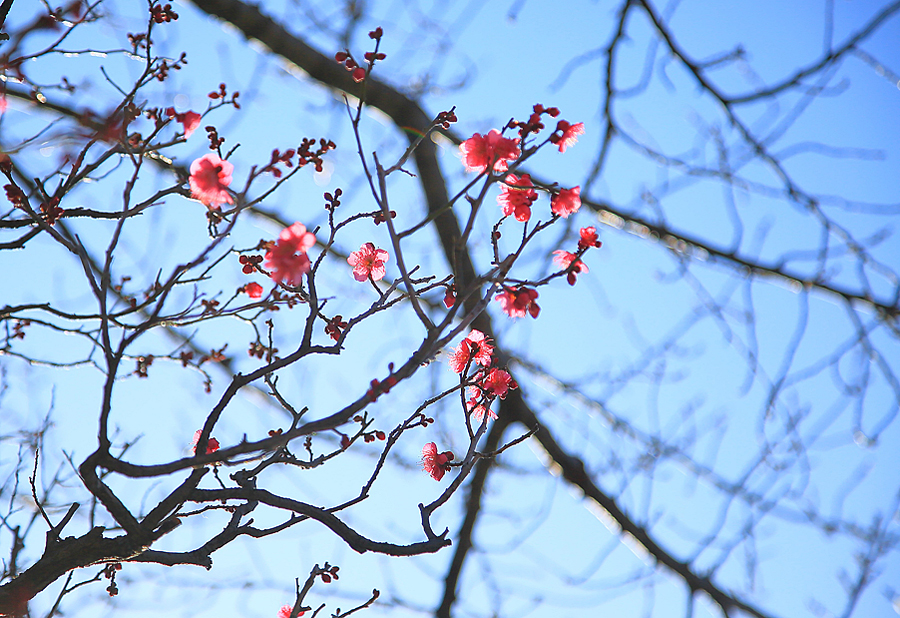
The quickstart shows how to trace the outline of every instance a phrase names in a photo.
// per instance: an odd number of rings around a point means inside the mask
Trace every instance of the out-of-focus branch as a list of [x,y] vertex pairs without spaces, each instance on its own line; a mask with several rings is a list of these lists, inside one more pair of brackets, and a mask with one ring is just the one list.
[[883,9],[855,34],[850,37],[842,46],[830,51],[814,63],[798,71],[778,84],[743,95],[726,97],[728,101],[735,105],[747,103],[774,96],[785,90],[801,85],[802,80],[826,69],[836,61],[851,51],[873,33],[889,18],[900,9],[900,2],[894,2]]
[[[466,558],[473,545],[472,539],[481,508],[482,499],[489,472],[494,463],[493,459],[485,458],[477,463],[468,486],[464,519],[455,540],[454,553],[444,579],[444,593],[440,604],[435,612],[436,618],[450,618],[455,601],[460,578]],[[501,407],[500,415],[488,433],[484,445],[485,451],[492,451],[498,448],[511,422],[511,416],[504,413],[505,402]]]
[[[580,458],[570,455],[559,445],[549,431],[543,429],[534,436],[555,465],[559,466],[564,479],[584,492],[585,497],[599,505],[614,519],[623,534],[633,539],[643,546],[658,564],[664,566],[684,580],[692,594],[702,592],[708,595],[722,610],[727,617],[735,608],[757,618],[770,618],[772,615],[736,597],[717,586],[709,577],[698,574],[690,564],[677,558],[660,544],[647,529],[640,525],[619,507],[614,498],[605,492],[594,482]],[[527,426],[534,426],[539,420],[522,398],[509,398],[508,410],[506,406],[503,411]]]

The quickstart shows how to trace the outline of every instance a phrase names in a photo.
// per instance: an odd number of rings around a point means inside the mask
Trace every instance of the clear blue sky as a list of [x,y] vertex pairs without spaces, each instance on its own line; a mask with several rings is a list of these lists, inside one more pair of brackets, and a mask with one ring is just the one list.
[[[584,258],[591,270],[571,289],[562,279],[541,290],[541,319],[509,321],[492,307],[505,347],[580,390],[579,395],[521,365],[513,367],[532,405],[568,450],[584,459],[595,480],[675,554],[702,569],[717,567],[716,581],[778,616],[842,616],[863,543],[851,534],[827,534],[801,520],[806,509],[865,528],[881,517],[888,534],[898,535],[898,399],[877,366],[900,367],[898,341],[864,305],[849,308],[825,292],[798,292],[783,281],[742,279],[731,268],[694,258],[686,272],[662,245],[606,224],[584,208],[571,227],[597,225],[605,246]],[[500,127],[511,117],[524,117],[535,103],[558,106],[567,120],[585,122],[586,133],[567,154],[543,151],[528,168],[565,186],[585,185],[601,141],[604,63],[615,14],[608,2],[393,2],[367,3],[364,29],[383,25],[385,60],[377,76],[403,89],[422,88],[421,104],[432,114],[455,105],[460,136]],[[630,138],[614,141],[604,173],[591,184],[589,197],[769,264],[784,259],[797,275],[813,276],[823,231],[809,212],[783,198],[783,187],[773,170],[752,157],[718,106],[676,61],[648,43],[652,33],[641,11],[634,11],[616,67],[618,88],[639,84],[649,62],[648,87],[615,103],[615,119]],[[644,555],[605,524],[605,517],[545,469],[539,447],[528,442],[504,454],[490,484],[473,554],[462,579],[457,616],[683,616],[686,594],[682,581],[650,567]],[[829,75],[823,94],[808,105],[797,93],[738,108],[738,116],[777,154],[801,190],[818,198],[833,227],[822,276],[845,287],[859,287],[858,259],[846,250],[840,227],[862,240],[896,224],[900,170],[900,17],[893,18],[861,48],[888,69],[881,74],[860,56],[850,56]],[[326,135],[339,144],[324,174],[302,173],[266,203],[287,219],[312,227],[326,222],[321,193],[339,186],[345,190],[344,212],[374,208],[360,177],[350,127],[339,100],[186,4],[174,3],[181,19],[154,31],[159,46],[174,57],[185,50],[190,63],[164,84],[148,90],[149,104],[202,111],[220,80],[242,93],[242,111],[221,110],[207,118],[233,146],[236,187],[273,149],[294,146],[303,137]],[[368,609],[394,617],[426,615],[440,600],[440,579],[453,550],[408,560],[356,554],[314,522],[268,539],[233,544],[214,555],[214,570],[126,565],[114,601],[96,583],[65,599],[68,615],[270,617],[292,598],[293,580],[325,560],[342,567],[340,583],[316,587],[309,599],[346,609],[376,587],[399,606]],[[834,5],[831,39],[837,47],[883,7],[882,2],[724,3],[689,0],[659,7],[687,54],[704,62],[742,46],[746,60],[710,71],[722,91],[732,96],[781,81],[819,58],[827,41],[826,6]],[[64,371],[2,359],[9,385],[1,403],[0,435],[53,413],[42,476],[66,469],[63,451],[79,462],[94,449],[101,374],[87,366]],[[148,380],[122,380],[113,415],[121,444],[142,437],[127,458],[143,464],[179,457],[227,380],[220,374],[207,396],[197,375],[160,362]],[[291,368],[280,378],[285,394],[321,417],[356,398],[390,361],[404,362],[421,333],[382,316],[355,332],[342,357]],[[402,543],[420,540],[417,503],[431,501],[443,488],[419,471],[416,459],[424,441],[461,451],[465,437],[457,409],[435,407],[436,425],[407,438],[369,499],[345,517],[369,537]],[[205,213],[198,203],[171,196],[126,233],[118,271],[146,281],[183,260],[205,241]],[[92,304],[72,260],[45,242],[41,250],[8,254],[0,279],[9,304],[52,298],[74,308]],[[368,476],[377,449],[364,444],[319,471],[273,475],[274,488],[312,503],[331,504],[351,497]],[[95,85],[78,103],[112,107],[100,66],[123,85],[141,69],[134,60],[83,56],[36,62],[35,77]],[[456,379],[441,360],[371,408],[381,429],[391,428],[427,396]],[[229,410],[214,434],[226,446],[284,424],[282,413],[250,396]],[[900,592],[900,561],[895,552],[879,559],[877,576],[858,601],[856,617],[888,617]],[[70,50],[122,46],[122,31],[138,31],[143,3],[108,4],[113,19],[71,37]],[[896,283],[882,273],[900,263],[894,234],[871,248],[864,274],[876,298],[888,299]],[[336,259],[326,288],[335,312],[354,314],[373,300]],[[364,147],[386,161],[402,152],[405,140],[379,113],[364,116]],[[253,331],[236,321],[197,332],[204,347],[230,346],[243,368],[255,366],[242,352]],[[330,56],[339,47],[298,5],[266,7]],[[400,226],[417,221],[424,208],[414,180],[400,175],[390,186]],[[548,272],[550,251],[576,242],[552,228],[522,266],[525,276]],[[71,336],[29,338],[34,355],[80,358],[89,352]],[[9,135],[34,133],[47,118],[12,100],[0,130]],[[195,545],[225,520],[213,513],[165,538],[161,549]],[[248,219],[231,240],[240,249],[277,236],[278,226]],[[425,272],[447,272],[427,233],[406,250]],[[367,224],[350,228],[337,244],[347,252],[369,240],[386,247],[388,234]],[[455,147],[446,144],[442,165],[452,191],[467,181]],[[738,186],[730,187],[695,170],[721,168],[717,139],[725,145]],[[74,192],[83,205],[119,200],[115,181]],[[202,129],[168,154],[185,164],[206,152]],[[230,291],[247,281],[236,266],[219,272],[205,292]],[[729,499],[716,483],[740,483],[772,509]],[[283,350],[301,334],[300,318],[284,312],[277,316]],[[137,511],[169,486],[149,483],[125,491]],[[51,128],[35,171],[52,164],[66,146]],[[491,218],[480,219],[471,248],[487,264]],[[462,492],[436,517],[436,528],[458,529]],[[655,463],[647,443],[658,439],[686,454]],[[854,318],[866,327],[877,354],[852,346]],[[310,10],[330,28],[339,28],[345,17],[325,3]],[[149,174],[137,185],[143,197],[172,182]],[[0,463],[5,477],[17,453],[13,441],[2,441]],[[89,241],[102,244],[111,226],[77,226]],[[645,151],[662,152],[687,164],[660,166]],[[146,353],[172,351],[171,341],[148,339]],[[706,599],[698,599],[694,616],[717,615]],[[61,581],[38,599],[34,607],[48,608]],[[63,502],[84,498],[74,478]],[[780,380],[777,403],[767,415],[767,398]],[[15,5],[9,20],[22,20],[30,6]],[[861,400],[846,394],[865,381],[868,391]],[[360,56],[370,42],[360,37],[350,48]],[[276,523],[280,517],[260,512],[255,523]]]

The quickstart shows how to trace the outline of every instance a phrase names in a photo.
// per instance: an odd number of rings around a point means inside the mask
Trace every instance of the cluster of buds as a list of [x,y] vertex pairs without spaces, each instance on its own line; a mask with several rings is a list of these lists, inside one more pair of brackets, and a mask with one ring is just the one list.
[[364,433],[363,435],[365,443],[373,442],[377,440],[385,441],[386,435],[382,430],[376,430],[376,431]]
[[214,299],[204,299],[200,301],[203,308],[201,315],[214,315],[219,311],[218,307],[220,303]]
[[307,302],[300,293],[291,293],[285,292],[276,287],[271,291],[272,304],[268,308],[273,311],[278,311],[278,306],[275,306],[274,303],[281,303],[287,305],[288,309],[292,309],[298,305],[304,304]]
[[236,101],[241,92],[236,91],[232,94],[230,99],[228,99],[227,87],[225,83],[220,83],[219,90],[208,93],[208,98],[215,101],[218,100],[225,104],[232,104],[236,109],[240,109],[240,104]]
[[110,597],[116,596],[118,593],[118,589],[115,580],[117,571],[122,570],[122,564],[118,562],[110,563],[104,566],[102,573],[106,579],[110,580],[110,584],[106,589]]
[[156,69],[154,77],[159,81],[162,82],[168,77],[169,70],[180,70],[183,65],[187,64],[186,53],[182,52],[178,60],[173,62],[170,64],[165,60],[160,61]]
[[282,175],[282,171],[276,166],[279,164],[283,164],[288,168],[292,168],[294,164],[292,159],[297,152],[292,148],[282,153],[277,148],[272,151],[270,162],[260,171],[272,173],[276,178],[280,178]]
[[260,255],[240,255],[239,261],[242,265],[242,272],[245,274],[251,274],[257,270],[261,270],[260,264],[261,264],[264,258]]
[[152,42],[147,36],[146,33],[128,33],[127,38],[134,52],[137,53],[139,49],[146,49],[148,44]]
[[388,366],[390,374],[384,381],[380,381],[377,379],[373,379],[370,383],[370,387],[366,394],[370,402],[375,402],[380,395],[390,392],[391,388],[396,385],[397,381],[396,377],[393,375],[394,369],[394,363],[390,362]]
[[448,131],[451,124],[457,122],[458,119],[455,113],[455,106],[448,111],[440,112],[435,119],[433,123],[436,126]]
[[340,51],[335,54],[335,61],[344,65],[345,69],[351,72],[351,76],[354,81],[358,83],[363,81],[376,62],[385,59],[386,55],[378,50],[383,32],[382,27],[378,27],[374,30],[369,32],[369,37],[376,41],[376,46],[374,51],[366,52],[364,58],[369,67],[368,71],[356,62],[349,50]]
[[11,184],[5,184],[4,188],[6,192],[7,199],[17,208],[22,208],[27,202],[27,198],[25,194],[17,185]]
[[345,66],[346,70],[350,71],[354,81],[358,83],[363,81],[366,76],[366,69],[359,66],[352,56],[349,51],[340,51],[335,54],[335,61]]
[[140,378],[147,378],[149,366],[151,366],[154,360],[154,355],[147,355],[136,358],[136,370],[132,373]]
[[249,347],[248,351],[248,355],[262,360],[265,356],[266,363],[270,363],[278,352],[278,348],[266,346],[258,342],[252,342]]
[[158,24],[166,23],[174,21],[178,19],[179,15],[172,10],[172,5],[168,3],[164,5],[157,3],[150,7],[150,13],[152,21]]
[[316,140],[312,138],[304,138],[297,149],[298,158],[298,165],[302,167],[310,163],[314,164],[316,172],[322,173],[323,169],[323,162],[321,157],[331,150],[335,150],[336,144],[332,141],[321,137],[318,141],[318,147]]
[[327,321],[324,331],[335,341],[338,341],[343,330],[347,328],[348,323],[342,320],[342,315],[339,314]]
[[339,578],[338,574],[339,568],[338,566],[333,566],[326,562],[321,570],[317,573],[321,578],[324,583],[331,583],[332,580],[338,580]]
[[542,104],[534,104],[532,113],[527,121],[522,121],[510,120],[507,127],[511,129],[518,129],[521,140],[526,138],[531,133],[536,134],[546,127],[542,121],[542,115],[546,114],[555,119],[560,113],[558,108],[554,107],[545,108]]
[[[375,225],[379,225],[387,221],[387,217],[383,211],[377,211],[373,217]],[[388,214],[390,219],[394,219],[397,214],[395,210],[390,210]]]
[[207,126],[204,128],[207,132],[207,137],[210,143],[209,149],[215,151],[221,147],[225,140],[225,138],[219,136],[216,127],[212,126]]
[[20,320],[15,320],[13,332],[11,336],[12,339],[25,339],[25,333],[24,329],[31,324],[30,320],[22,319]]
[[332,213],[341,203],[339,199],[343,192],[341,188],[336,188],[333,194],[329,192],[324,192],[324,199],[326,200],[325,209]]
[[[272,151],[272,155],[267,164],[258,173],[263,173],[267,172],[280,179],[283,172],[277,167],[282,164],[289,169],[294,167],[294,156],[298,155],[297,164],[300,168],[310,163],[314,164],[317,172],[321,172],[323,168],[322,156],[330,150],[337,148],[336,143],[321,137],[317,144],[316,140],[310,137],[304,137],[302,143],[296,148],[289,148],[282,153],[277,147]],[[251,175],[257,174],[256,166],[252,166]]]

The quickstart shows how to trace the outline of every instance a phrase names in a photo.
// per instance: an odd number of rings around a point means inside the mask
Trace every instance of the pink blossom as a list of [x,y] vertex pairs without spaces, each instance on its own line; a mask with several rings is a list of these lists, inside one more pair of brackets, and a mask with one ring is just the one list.
[[261,297],[263,292],[263,287],[259,284],[255,282],[247,283],[240,291],[247,293],[252,299],[257,299]]
[[478,330],[473,329],[456,349],[449,363],[452,370],[457,373],[462,373],[467,365],[474,362],[486,367],[490,365],[494,347],[491,343],[491,339]]
[[274,246],[267,251],[265,257],[265,266],[270,272],[271,278],[277,282],[284,282],[295,287],[301,283],[303,274],[309,272],[311,264],[306,251],[315,244],[315,237],[312,233],[308,232],[303,224],[297,222],[282,230]]
[[[216,438],[210,437],[207,442],[206,454],[210,454],[219,450],[220,444]],[[193,452],[196,456],[196,446],[199,441],[202,431],[203,430],[197,430],[194,435],[192,443],[193,447]]]
[[471,397],[467,402],[467,408],[473,419],[477,421],[481,422],[486,414],[489,420],[496,420],[497,416],[491,409],[490,406],[486,406],[478,402],[477,397]]
[[440,481],[444,475],[450,468],[449,462],[454,459],[454,454],[450,451],[446,451],[438,454],[436,444],[432,442],[425,444],[422,450],[422,460],[423,468],[435,481]]
[[359,282],[365,281],[370,277],[375,281],[381,280],[385,275],[385,262],[389,257],[388,252],[382,249],[377,249],[373,243],[367,242],[361,246],[358,251],[351,253],[347,260],[348,264],[354,267],[353,272],[354,278]]
[[[289,605],[284,605],[279,611],[276,618],[289,618],[292,612],[293,606]],[[305,610],[298,612],[297,616],[302,616],[305,614]]]
[[570,189],[561,189],[559,193],[555,195],[551,198],[551,209],[553,213],[565,218],[574,213],[581,207],[580,192],[580,185]]
[[183,128],[184,136],[186,139],[190,137],[193,132],[199,127],[201,120],[201,115],[193,111],[189,111],[184,113],[176,114],[176,121],[182,124]]
[[483,136],[477,133],[459,145],[466,171],[484,172],[492,164],[492,171],[505,171],[508,167],[507,161],[514,160],[519,157],[521,153],[518,147],[519,139],[504,138],[498,130],[492,129],[488,134]]
[[568,270],[567,280],[570,285],[574,285],[576,280],[577,273],[585,273],[589,272],[588,267],[575,255],[569,252],[560,250],[554,251],[554,262],[562,268]]
[[528,174],[523,174],[521,178],[513,174],[508,174],[505,180],[506,184],[502,185],[501,193],[497,200],[502,207],[503,214],[507,216],[513,215],[517,221],[528,221],[531,215],[531,206],[538,196],[537,192],[532,187],[534,186]]
[[540,309],[536,301],[538,294],[537,290],[521,287],[516,289],[504,288],[504,291],[496,296],[496,300],[501,303],[501,309],[513,318],[524,317],[527,313],[533,317],[537,319]]
[[189,180],[192,196],[208,206],[216,208],[222,203],[234,203],[227,189],[232,180],[233,165],[221,159],[214,153],[209,153],[194,161],[190,167],[190,176]]
[[592,247],[600,248],[603,244],[598,240],[598,236],[595,227],[589,227],[581,228],[580,233],[580,238],[578,244],[578,249],[581,250]]
[[517,388],[518,386],[509,373],[503,370],[494,368],[478,384],[489,397],[498,397],[503,400],[510,390]]
[[566,120],[560,120],[557,125],[557,130],[562,132],[558,142],[559,153],[565,152],[566,148],[574,145],[577,141],[578,135],[584,134],[584,123],[582,122],[572,125],[570,125]]

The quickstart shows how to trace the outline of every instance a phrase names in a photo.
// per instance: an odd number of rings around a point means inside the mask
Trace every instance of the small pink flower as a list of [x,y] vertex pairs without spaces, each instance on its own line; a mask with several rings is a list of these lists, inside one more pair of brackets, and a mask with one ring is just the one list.
[[245,285],[241,290],[248,294],[251,299],[257,299],[261,297],[263,292],[263,287],[259,284],[255,282],[252,282]]
[[518,386],[509,373],[503,370],[494,368],[478,383],[482,390],[491,398],[496,397],[504,399],[510,390],[517,388]]
[[554,262],[562,268],[568,270],[567,280],[570,285],[574,285],[576,280],[577,273],[585,273],[589,272],[588,267],[575,255],[569,252],[560,250],[554,251]]
[[221,159],[214,153],[209,153],[191,163],[189,180],[192,196],[211,208],[217,208],[219,204],[224,203],[232,204],[233,200],[227,190],[232,180],[233,165]]
[[562,132],[558,142],[559,153],[564,153],[567,147],[571,147],[577,142],[578,136],[584,134],[584,123],[582,122],[572,125],[570,125],[566,120],[560,120],[557,125],[557,130]]
[[491,343],[491,339],[478,330],[473,329],[455,350],[455,351],[449,362],[451,370],[457,373],[461,373],[470,362],[475,362],[485,367],[491,365],[491,356],[495,348]]
[[501,193],[497,200],[502,207],[503,214],[507,216],[513,215],[517,221],[528,221],[531,215],[531,206],[538,196],[537,192],[532,187],[534,186],[528,174],[523,174],[521,178],[513,174],[508,174],[505,180],[506,184],[502,185]]
[[497,416],[491,409],[490,407],[479,403],[474,396],[467,401],[467,408],[473,419],[480,422],[487,415],[489,420],[496,420]]
[[559,193],[555,195],[551,198],[551,209],[553,213],[565,218],[574,213],[581,207],[580,192],[580,185],[570,189],[561,189]]
[[[219,449],[220,445],[217,439],[213,437],[210,437],[207,442],[207,446],[206,453],[209,454],[215,452]],[[197,430],[194,435],[192,443],[193,447],[193,452],[196,456],[196,446],[201,436],[202,430]]]
[[361,246],[358,251],[351,253],[347,260],[348,264],[354,267],[353,272],[354,277],[358,282],[366,281],[370,276],[374,282],[380,280],[385,276],[385,261],[390,258],[388,252],[382,249],[377,249],[373,243],[367,242]]
[[[290,617],[293,606],[289,605],[284,605],[279,611],[276,618],[288,618]],[[298,612],[297,616],[302,616],[305,614],[305,610]]]
[[446,451],[438,454],[436,444],[432,442],[425,444],[422,450],[422,460],[423,468],[435,481],[440,481],[444,475],[450,468],[449,462],[454,459],[454,454],[450,451]]
[[190,137],[195,130],[199,127],[201,120],[201,115],[192,111],[178,114],[175,115],[176,121],[182,124],[183,128],[184,136],[186,139]]
[[311,266],[306,251],[315,244],[315,237],[312,233],[308,232],[303,224],[297,222],[282,230],[274,246],[267,251],[265,257],[265,265],[274,281],[283,282],[293,286],[299,285],[302,280],[302,275],[309,272]]
[[578,244],[578,249],[581,250],[592,247],[599,248],[603,245],[599,240],[595,227],[586,227],[580,229],[580,238]]
[[498,130],[492,129],[488,134],[483,136],[477,133],[459,145],[466,171],[484,172],[492,164],[492,171],[505,171],[508,167],[507,161],[518,159],[521,153],[518,147],[519,139],[504,138]]
[[501,303],[501,308],[510,317],[514,318],[523,317],[527,314],[534,318],[538,317],[540,308],[536,302],[538,295],[537,290],[521,287],[516,289],[504,288],[504,291],[496,296],[496,300]]

